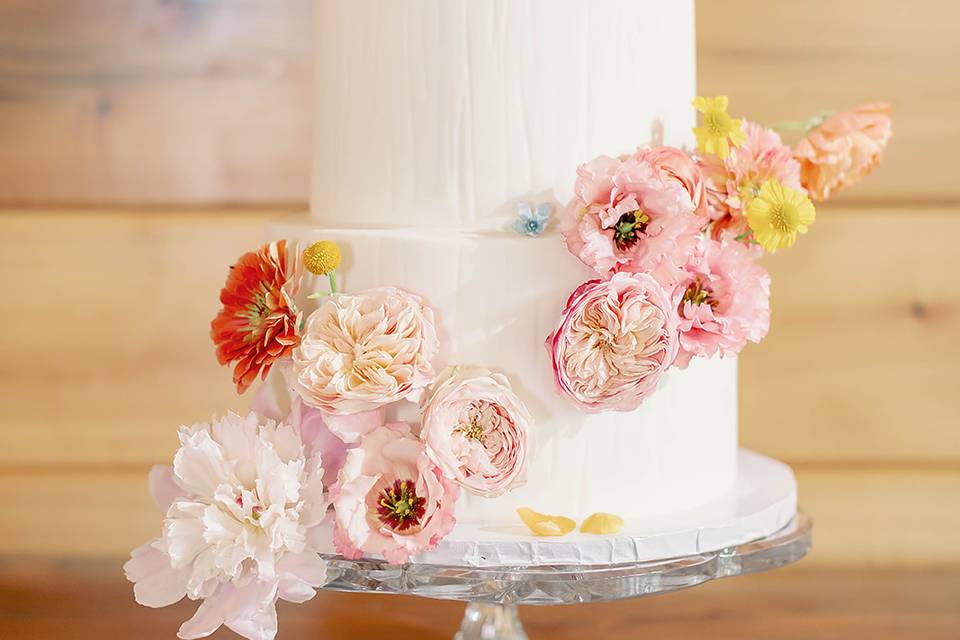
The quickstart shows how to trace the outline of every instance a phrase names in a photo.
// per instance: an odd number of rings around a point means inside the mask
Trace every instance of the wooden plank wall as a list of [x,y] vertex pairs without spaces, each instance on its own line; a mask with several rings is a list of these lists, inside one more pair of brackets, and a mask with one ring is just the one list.
[[[0,5],[0,275],[0,315],[7,323],[0,335],[0,472],[6,489],[0,553],[119,555],[155,531],[157,524],[142,478],[150,464],[167,460],[175,447],[175,426],[246,404],[234,395],[227,371],[217,366],[206,334],[227,263],[261,239],[264,222],[305,202],[309,159],[309,1],[11,0]],[[701,0],[698,4],[699,82],[702,93],[729,93],[734,109],[763,122],[884,98],[895,104],[895,137],[884,164],[869,181],[822,210],[814,229],[796,248],[766,261],[774,277],[774,327],[762,347],[747,348],[740,369],[743,444],[792,463],[799,476],[802,502],[819,522],[813,562],[862,565],[929,565],[960,561],[954,533],[960,526],[960,343],[954,337],[960,327],[960,256],[953,245],[960,230],[960,190],[953,153],[960,145],[960,41],[951,34],[960,9],[950,2]]]

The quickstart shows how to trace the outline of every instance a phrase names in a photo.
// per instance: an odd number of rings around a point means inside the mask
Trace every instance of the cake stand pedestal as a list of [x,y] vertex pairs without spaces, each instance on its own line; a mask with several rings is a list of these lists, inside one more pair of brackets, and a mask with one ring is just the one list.
[[478,568],[414,563],[398,566],[375,560],[362,559],[353,561],[337,556],[327,556],[329,581],[323,588],[337,591],[403,594],[468,602],[466,613],[454,640],[527,640],[518,615],[517,605],[540,605],[600,602],[665,593],[701,584],[710,580],[778,568],[801,559],[811,547],[812,521],[800,511],[785,527],[764,538],[712,552],[636,563],[599,565],[552,565]]

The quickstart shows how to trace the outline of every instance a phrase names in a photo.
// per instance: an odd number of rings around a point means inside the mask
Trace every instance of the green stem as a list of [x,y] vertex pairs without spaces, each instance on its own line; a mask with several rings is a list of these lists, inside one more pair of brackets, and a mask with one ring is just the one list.
[[306,297],[309,299],[316,299],[321,298],[337,293],[336,278],[335,271],[331,271],[327,274],[329,283],[330,291],[328,292],[316,292],[311,294]]
[[828,118],[833,115],[834,111],[824,111],[803,121],[796,121],[792,120],[775,122],[768,127],[778,131],[796,130],[802,131],[805,135],[813,129],[821,125]]

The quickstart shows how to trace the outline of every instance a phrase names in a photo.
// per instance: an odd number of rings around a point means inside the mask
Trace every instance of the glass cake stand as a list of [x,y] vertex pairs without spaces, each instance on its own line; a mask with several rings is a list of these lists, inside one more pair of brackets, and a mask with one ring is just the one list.
[[711,580],[778,568],[801,559],[811,547],[812,520],[800,511],[796,516],[782,529],[765,538],[707,553],[639,563],[602,565],[555,565],[476,568],[412,563],[398,566],[367,559],[352,561],[335,555],[327,556],[329,581],[323,588],[338,591],[401,594],[468,602],[466,613],[454,640],[527,640],[518,615],[517,605],[543,605],[600,602],[665,593],[698,585]]

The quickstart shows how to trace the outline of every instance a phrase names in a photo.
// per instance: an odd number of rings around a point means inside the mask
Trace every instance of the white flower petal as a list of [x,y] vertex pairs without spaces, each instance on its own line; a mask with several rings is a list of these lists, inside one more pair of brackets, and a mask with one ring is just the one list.
[[186,577],[184,571],[175,569],[171,565],[170,558],[155,547],[153,541],[141,546],[134,550],[123,568],[127,579],[134,583],[135,599],[139,604],[150,607],[164,607],[179,601],[185,596]]
[[280,576],[278,591],[279,597],[290,602],[300,603],[310,599],[316,594],[316,589],[326,583],[327,563],[314,552],[305,552],[297,554],[286,554],[281,560],[278,566],[278,572]]

